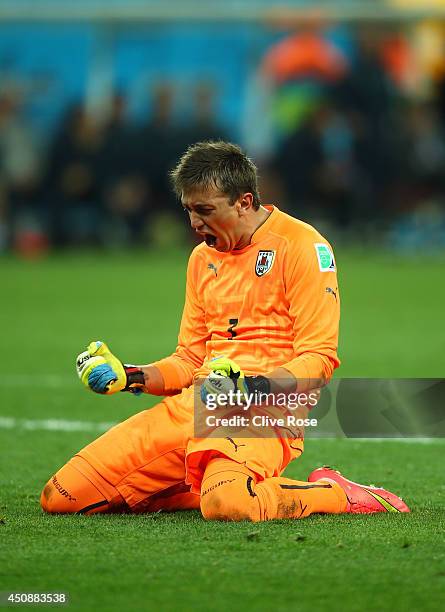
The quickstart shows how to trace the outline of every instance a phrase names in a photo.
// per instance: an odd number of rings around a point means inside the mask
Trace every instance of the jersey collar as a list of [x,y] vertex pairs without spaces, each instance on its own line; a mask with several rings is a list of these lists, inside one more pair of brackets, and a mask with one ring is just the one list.
[[251,241],[249,246],[256,244],[269,232],[271,223],[275,219],[277,210],[276,206],[269,205],[262,206],[267,209],[270,213],[266,219],[257,229],[252,236]]
[[236,255],[242,254],[250,249],[254,245],[258,243],[269,231],[270,227],[277,215],[279,209],[273,205],[264,205],[263,208],[266,208],[270,213],[264,222],[256,229],[251,238],[251,242],[247,246],[242,249],[233,250],[225,254]]
[[254,231],[250,240],[250,243],[242,249],[235,249],[232,251],[228,251],[225,253],[218,253],[219,257],[224,257],[224,255],[241,255],[250,249],[261,240],[262,240],[267,233],[270,229],[270,227],[277,215],[278,209],[277,207],[270,204],[266,205],[268,206],[263,205],[263,208],[266,208],[270,213],[266,220]]

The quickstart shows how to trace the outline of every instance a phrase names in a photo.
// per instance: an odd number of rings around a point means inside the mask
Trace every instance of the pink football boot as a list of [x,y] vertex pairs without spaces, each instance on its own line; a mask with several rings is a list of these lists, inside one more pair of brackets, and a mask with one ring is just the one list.
[[334,481],[339,484],[346,494],[348,502],[346,512],[351,513],[401,512],[410,512],[410,510],[403,500],[394,494],[384,489],[369,485],[369,486],[359,484],[347,479],[339,472],[327,466],[312,471],[308,478],[308,482],[314,482],[320,479]]

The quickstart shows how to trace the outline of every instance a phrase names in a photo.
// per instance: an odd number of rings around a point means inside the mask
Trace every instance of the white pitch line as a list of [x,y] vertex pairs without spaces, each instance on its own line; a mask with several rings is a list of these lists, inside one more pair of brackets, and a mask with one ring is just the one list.
[[59,388],[65,388],[68,386],[80,385],[75,372],[71,375],[58,375],[54,374],[38,375],[26,374],[26,376],[19,374],[12,374],[1,376],[0,381],[0,388],[15,388],[18,386],[23,385],[25,380],[27,385],[31,385],[35,388],[48,388],[52,389]]
[[[104,432],[118,423],[115,422],[100,422],[60,419],[43,419],[39,420],[25,419],[18,419],[14,417],[4,416],[0,416],[0,429],[20,429],[28,431],[36,431],[36,430],[73,432],[82,431]],[[445,444],[445,439],[439,438],[339,438],[334,436],[330,438],[326,437],[320,438],[312,437],[307,440],[310,444],[317,441],[332,440],[348,440],[357,443],[380,443],[391,442],[415,444]]]
[[19,419],[12,417],[0,416],[0,429],[21,429],[31,431],[41,430],[52,431],[74,432],[79,431],[91,431],[102,432],[106,431],[115,425],[115,422],[98,422],[74,420],[56,419],[44,419],[40,420],[24,419]]

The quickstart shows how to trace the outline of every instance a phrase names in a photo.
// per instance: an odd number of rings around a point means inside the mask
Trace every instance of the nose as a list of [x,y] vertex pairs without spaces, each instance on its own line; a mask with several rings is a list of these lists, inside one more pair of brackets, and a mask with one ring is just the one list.
[[203,222],[201,218],[193,211],[191,211],[189,215],[190,216],[190,220],[191,226],[194,230],[198,230],[203,226]]

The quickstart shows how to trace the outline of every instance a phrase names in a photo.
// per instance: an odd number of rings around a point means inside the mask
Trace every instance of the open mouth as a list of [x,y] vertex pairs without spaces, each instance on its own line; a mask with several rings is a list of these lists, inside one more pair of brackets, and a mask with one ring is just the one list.
[[214,235],[206,233],[205,235],[204,233],[204,239],[207,245],[207,246],[211,247],[215,246],[217,238]]

